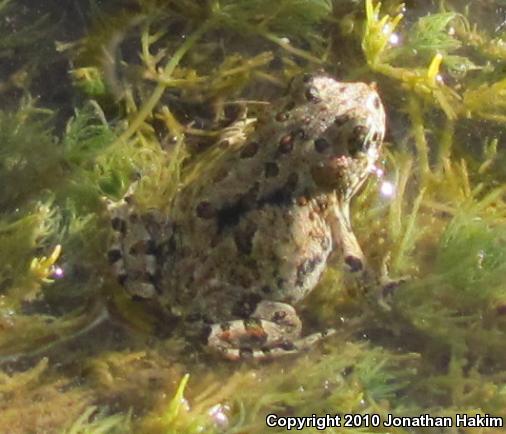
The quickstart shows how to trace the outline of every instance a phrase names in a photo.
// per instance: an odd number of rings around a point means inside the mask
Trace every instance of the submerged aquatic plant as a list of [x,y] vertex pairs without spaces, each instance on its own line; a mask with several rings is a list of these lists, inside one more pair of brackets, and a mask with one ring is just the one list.
[[[90,33],[77,42],[59,44],[60,52],[71,57],[76,100],[81,99],[72,116],[41,108],[25,94],[16,109],[4,107],[0,114],[0,183],[9,187],[0,190],[0,362],[20,372],[0,372],[0,430],[12,423],[14,413],[27,432],[31,418],[18,416],[68,407],[68,413],[47,422],[48,430],[70,433],[93,432],[191,433],[198,432],[265,432],[265,415],[272,412],[300,415],[349,412],[405,415],[489,412],[504,416],[504,373],[506,216],[503,137],[505,98],[503,73],[505,57],[500,33],[492,34],[457,4],[442,2],[427,15],[414,18],[399,1],[334,3],[327,1],[285,0],[275,3],[264,0],[167,1],[140,0],[116,15],[98,3],[82,13],[90,22]],[[278,88],[297,72],[322,68],[342,76],[377,82],[390,117],[389,134],[382,164],[353,205],[354,225],[374,272],[409,277],[377,306],[377,293],[367,297],[344,286],[346,278],[332,265],[307,307],[315,322],[340,320],[339,333],[309,354],[264,366],[210,364],[178,339],[158,339],[159,317],[130,300],[112,283],[103,255],[108,232],[101,196],[119,198],[134,180],[139,182],[135,198],[141,209],[155,208],[170,213],[171,200],[182,185],[206,174],[227,152],[211,143],[226,131],[232,146],[242,146],[236,136],[251,131],[270,91],[260,91],[264,85]],[[42,27],[42,21],[3,41],[11,50],[29,46]],[[473,133],[485,121],[487,140]],[[31,369],[15,362],[41,358]],[[331,12],[337,6],[350,8],[345,17]],[[340,57],[339,44],[347,46],[349,58]],[[11,7],[14,2],[2,1],[0,14]],[[67,380],[65,375],[81,378],[77,385]],[[383,432],[360,427],[352,432]],[[35,408],[33,395],[44,404]],[[65,278],[56,278],[56,265]],[[108,310],[117,321],[108,323]]]

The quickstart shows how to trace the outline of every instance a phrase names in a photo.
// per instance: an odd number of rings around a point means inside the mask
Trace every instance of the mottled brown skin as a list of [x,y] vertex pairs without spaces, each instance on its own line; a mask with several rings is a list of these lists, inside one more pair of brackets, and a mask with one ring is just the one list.
[[[326,266],[327,259],[333,250],[338,249],[347,270],[357,273],[364,271],[365,260],[352,231],[349,219],[349,202],[368,176],[379,153],[384,133],[385,117],[382,105],[375,89],[363,83],[341,83],[325,75],[303,75],[293,79],[287,95],[272,106],[267,117],[260,122],[254,134],[238,149],[228,151],[218,163],[218,169],[188,186],[178,194],[171,215],[148,228],[137,223],[134,228],[125,228],[118,222],[131,220],[132,206],[124,203],[110,204],[119,231],[109,255],[116,259],[115,266],[128,292],[141,297],[158,299],[161,304],[185,319],[198,319],[200,325],[188,324],[190,336],[207,323],[207,341],[210,347],[230,359],[250,357],[265,358],[298,351],[308,347],[322,337],[320,333],[300,338],[301,323],[292,305],[304,298],[317,284]],[[130,254],[137,238],[142,239],[147,255]]]

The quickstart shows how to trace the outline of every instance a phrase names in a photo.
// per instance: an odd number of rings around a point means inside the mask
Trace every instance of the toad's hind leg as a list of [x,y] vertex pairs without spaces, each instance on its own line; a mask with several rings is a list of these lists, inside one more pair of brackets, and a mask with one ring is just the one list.
[[297,353],[308,349],[321,339],[334,333],[333,329],[309,335],[304,337],[300,337],[301,329],[301,322],[293,307],[284,303],[268,301],[261,301],[251,317],[244,320],[234,320],[219,324],[212,325],[207,339],[207,343],[211,350],[216,351],[225,358],[231,360],[250,359],[263,360],[276,358],[280,356]]
[[131,188],[120,201],[116,202],[105,199],[106,205],[110,214],[113,232],[112,239],[107,255],[119,282],[131,296],[146,299],[153,298],[159,290],[157,285],[161,268],[160,264],[163,259],[168,242],[171,236],[171,227],[163,216],[156,212],[148,212],[140,214],[136,212]]

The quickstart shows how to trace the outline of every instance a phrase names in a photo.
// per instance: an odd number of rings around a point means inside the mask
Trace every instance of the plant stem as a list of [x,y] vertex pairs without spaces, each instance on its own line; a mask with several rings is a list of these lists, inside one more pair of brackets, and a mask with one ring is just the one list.
[[419,168],[424,186],[428,175],[430,174],[429,159],[429,147],[426,139],[423,121],[423,116],[419,101],[413,96],[409,97],[408,112],[411,119],[412,127],[419,163]]
[[[137,113],[130,123],[127,129],[113,142],[112,146],[114,146],[127,141],[138,129],[151,113],[162,96],[167,86],[164,82],[158,82],[153,92]],[[209,29],[213,25],[213,21],[207,20],[192,34],[185,41],[172,56],[165,66],[161,75],[163,81],[167,81],[170,77],[182,58],[189,50]]]

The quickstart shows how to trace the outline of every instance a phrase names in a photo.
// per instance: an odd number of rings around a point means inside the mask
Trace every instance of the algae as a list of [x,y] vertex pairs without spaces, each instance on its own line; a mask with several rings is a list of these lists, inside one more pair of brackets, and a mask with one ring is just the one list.
[[[408,2],[388,1],[250,0],[91,2],[60,11],[50,2],[33,10],[7,0],[0,1],[0,59],[2,63],[0,132],[0,432],[113,433],[277,432],[264,424],[267,413],[302,416],[353,413],[403,416],[481,414],[506,417],[505,388],[506,228],[504,124],[506,120],[505,41],[506,4],[498,0],[465,5],[457,1]],[[388,134],[381,163],[352,206],[354,228],[372,266],[380,276],[405,277],[406,281],[380,301],[349,286],[345,275],[332,263],[318,288],[302,305],[304,317],[312,327],[338,327],[338,333],[308,354],[264,364],[228,365],[197,350],[178,336],[166,336],[159,317],[128,299],[113,279],[104,254],[109,233],[103,197],[118,198],[136,181],[139,206],[167,211],[180,186],[210,172],[225,152],[215,141],[225,133],[231,147],[242,147],[242,139],[294,74],[322,68],[343,80],[375,81],[388,112]],[[41,86],[45,76],[60,81],[65,92],[56,99],[54,88]],[[340,428],[328,432],[386,432],[384,427]],[[68,23],[81,23],[82,28],[66,34]],[[425,431],[396,428],[395,433]]]

